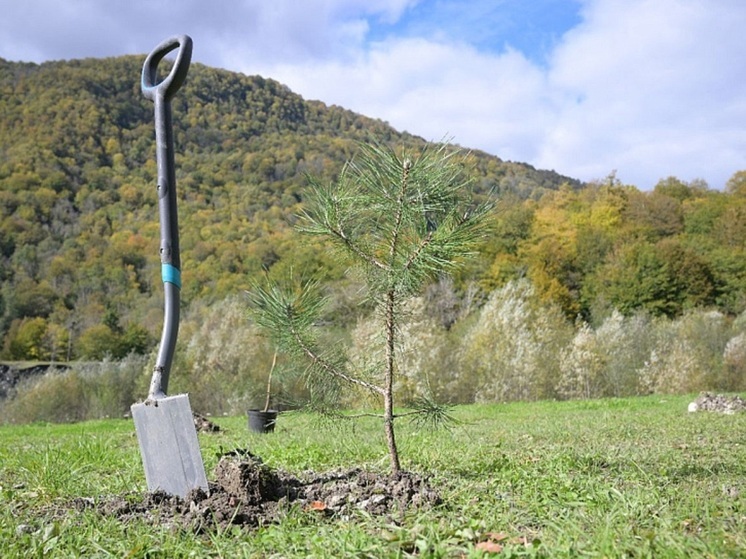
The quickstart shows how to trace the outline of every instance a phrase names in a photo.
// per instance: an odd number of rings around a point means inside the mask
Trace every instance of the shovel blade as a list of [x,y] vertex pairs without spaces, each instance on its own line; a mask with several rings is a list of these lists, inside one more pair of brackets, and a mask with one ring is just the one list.
[[188,396],[181,394],[132,405],[131,409],[143,462],[148,490],[152,492],[159,490],[184,498],[189,491],[198,488],[209,491]]

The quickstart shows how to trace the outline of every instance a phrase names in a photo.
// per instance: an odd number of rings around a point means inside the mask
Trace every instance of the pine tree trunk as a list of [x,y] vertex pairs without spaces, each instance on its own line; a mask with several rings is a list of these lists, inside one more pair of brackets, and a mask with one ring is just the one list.
[[395,438],[393,407],[393,401],[390,395],[386,394],[384,397],[384,426],[390,458],[392,474],[395,476],[399,474],[401,470],[397,446]]
[[394,414],[393,391],[395,335],[395,294],[392,289],[387,293],[386,310],[386,362],[384,392],[384,426],[390,458],[392,473],[394,475],[398,475],[401,469],[395,437],[394,424]]

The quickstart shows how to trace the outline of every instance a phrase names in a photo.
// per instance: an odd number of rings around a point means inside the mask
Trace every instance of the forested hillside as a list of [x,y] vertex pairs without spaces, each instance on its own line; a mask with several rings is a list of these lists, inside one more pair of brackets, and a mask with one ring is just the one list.
[[[453,280],[431,285],[415,302],[402,332],[404,380],[396,389],[405,399],[427,391],[449,401],[494,401],[556,397],[578,397],[746,387],[746,171],[734,172],[725,192],[711,190],[703,182],[665,178],[649,193],[619,182],[613,174],[589,184],[475,151],[467,159],[477,196],[496,199],[491,231],[479,253]],[[138,90],[142,56],[34,64],[0,62],[0,326],[2,358],[14,360],[92,360],[153,352],[162,321],[153,109]],[[331,296],[326,323],[335,342],[347,344],[352,362],[376,350],[375,325],[360,297],[357,280],[321,246],[293,229],[296,214],[303,208],[307,173],[332,181],[361,142],[375,140],[416,149],[426,140],[393,130],[386,123],[299,97],[277,82],[195,65],[173,104],[184,289],[184,310],[175,384],[189,387],[198,408],[216,413],[239,410],[261,392],[273,352],[247,321],[243,291],[257,275],[317,277]],[[94,383],[91,394],[109,394],[124,410],[138,393],[133,383],[142,361],[125,360],[107,390]],[[93,375],[61,378],[57,392],[77,402],[88,401],[81,391]],[[37,403],[61,402],[57,397],[31,391],[27,397]],[[56,417],[17,408],[13,417]],[[63,419],[77,403],[59,405]],[[302,386],[279,388],[302,397]]]
[[[4,357],[61,360],[149,351],[159,330],[161,301],[158,249],[158,217],[152,104],[143,98],[139,86],[141,56],[32,64],[12,63],[0,59],[0,295],[0,333]],[[292,228],[293,217],[302,206],[306,173],[331,180],[355,151],[357,142],[375,140],[410,146],[424,145],[424,140],[392,129],[386,123],[318,102],[306,101],[275,81],[194,65],[186,84],[173,101],[185,306],[198,299],[217,301],[246,287],[249,277],[265,272],[281,275],[291,268],[308,276],[319,271],[323,279],[340,279],[344,270],[330,262],[318,247],[298,240]],[[522,199],[538,199],[565,184],[577,190],[579,181],[479,153],[473,153],[475,186],[484,196],[510,192]]]

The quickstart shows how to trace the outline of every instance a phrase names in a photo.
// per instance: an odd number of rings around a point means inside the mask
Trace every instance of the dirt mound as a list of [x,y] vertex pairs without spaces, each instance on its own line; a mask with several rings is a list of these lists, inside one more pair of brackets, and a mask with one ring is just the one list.
[[703,392],[694,402],[690,403],[688,408],[690,412],[705,411],[717,412],[727,414],[732,414],[746,411],[746,400],[738,396],[728,396],[720,394],[714,394],[707,392]]
[[207,417],[196,412],[193,412],[193,419],[197,432],[220,432],[220,427],[216,424],[209,420]]
[[158,492],[139,496],[133,494],[122,497],[109,498],[97,503],[91,499],[78,499],[72,504],[77,509],[94,507],[107,516],[115,516],[124,521],[140,518],[198,532],[211,531],[233,525],[252,528],[278,521],[291,506],[299,506],[313,515],[347,517],[356,511],[364,511],[373,515],[398,515],[411,507],[422,508],[439,504],[442,498],[429,486],[427,478],[406,472],[393,476],[378,474],[360,469],[341,470],[321,474],[309,472],[300,477],[267,467],[260,459],[246,452],[236,451],[221,458],[214,471],[215,482],[211,482],[209,495],[200,489],[193,490],[183,499]]

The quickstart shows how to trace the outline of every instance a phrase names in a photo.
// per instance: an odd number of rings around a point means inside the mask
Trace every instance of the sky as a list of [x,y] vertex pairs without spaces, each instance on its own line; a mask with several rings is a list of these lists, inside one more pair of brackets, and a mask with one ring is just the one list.
[[703,180],[712,188],[721,189],[735,172],[746,168],[746,2],[739,0],[0,0],[0,59],[37,62],[50,60],[144,54],[170,35],[186,33],[194,39],[194,62],[278,80],[300,95],[386,121],[397,129],[436,141],[446,138],[466,148],[482,150],[507,160],[524,162],[585,181],[602,180],[613,172],[620,181],[647,191],[669,175],[684,181]]

